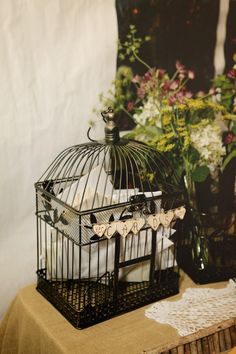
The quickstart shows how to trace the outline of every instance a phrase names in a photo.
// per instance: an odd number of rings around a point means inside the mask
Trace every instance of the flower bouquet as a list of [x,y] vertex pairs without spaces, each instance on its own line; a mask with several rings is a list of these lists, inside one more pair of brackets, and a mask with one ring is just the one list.
[[[111,106],[118,115],[122,113],[131,118],[135,123],[135,128],[126,135],[130,138],[134,138],[151,145],[166,156],[178,177],[179,189],[184,189],[189,212],[187,218],[187,242],[191,248],[191,256],[197,264],[197,269],[205,269],[212,256],[212,262],[219,262],[214,255],[214,250],[209,254],[209,240],[229,233],[235,235],[235,193],[236,127],[236,104],[235,100],[236,88],[236,63],[228,74],[219,76],[213,80],[211,89],[207,92],[200,92],[193,94],[188,88],[188,82],[194,79],[194,72],[185,68],[178,60],[176,64],[176,71],[171,75],[162,68],[152,68],[139,56],[139,50],[143,42],[149,40],[148,36],[144,39],[138,38],[136,28],[132,25],[124,43],[119,43],[119,59],[129,59],[131,63],[136,60],[143,64],[145,71],[143,75],[134,74],[131,68],[126,66],[119,67],[113,86],[107,95],[101,95],[101,100],[103,107]],[[224,181],[224,174],[229,168],[231,176],[231,189],[229,198],[230,202],[226,201],[224,197],[227,193]],[[233,255],[235,270],[236,274],[236,255]],[[236,237],[234,237],[234,245],[236,250]]]

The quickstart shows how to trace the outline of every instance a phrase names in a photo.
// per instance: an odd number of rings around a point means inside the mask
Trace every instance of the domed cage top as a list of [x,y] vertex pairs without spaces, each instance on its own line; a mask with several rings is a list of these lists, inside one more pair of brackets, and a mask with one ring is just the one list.
[[[63,151],[52,163],[36,184],[36,205],[38,248],[38,290],[52,302],[76,327],[82,328],[106,319],[120,312],[124,312],[158,298],[167,296],[178,291],[178,269],[175,259],[175,253],[178,231],[185,212],[181,194],[178,190],[178,184],[173,170],[163,156],[154,149],[140,142],[120,138],[112,110],[102,112],[105,123],[105,141],[95,141],[90,138],[91,142],[70,147]],[[162,285],[164,281],[167,294],[163,293]],[[136,300],[132,300],[137,292],[140,296]]]
[[50,198],[54,196],[64,204],[65,203],[80,212],[97,208],[101,208],[129,201],[130,194],[129,190],[132,189],[132,195],[136,195],[141,192],[149,192],[150,197],[155,196],[153,192],[158,190],[167,193],[173,192],[177,188],[178,184],[174,172],[171,167],[162,155],[156,150],[140,142],[133,140],[122,139],[116,140],[106,137],[106,140],[98,142],[94,141],[90,143],[69,147],[58,156],[36,184],[39,188],[41,186]]

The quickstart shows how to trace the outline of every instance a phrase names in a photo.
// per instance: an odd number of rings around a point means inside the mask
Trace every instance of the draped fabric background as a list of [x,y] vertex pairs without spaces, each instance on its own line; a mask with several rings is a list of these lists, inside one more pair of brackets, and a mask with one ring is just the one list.
[[0,5],[0,65],[1,69],[0,92],[0,199],[1,203],[0,210],[0,318],[4,313],[7,306],[20,287],[36,281],[36,233],[34,184],[59,152],[69,146],[86,141],[86,134],[89,120],[94,119],[92,108],[98,104],[98,94],[108,88],[116,72],[116,56],[117,22],[114,0],[1,0]]

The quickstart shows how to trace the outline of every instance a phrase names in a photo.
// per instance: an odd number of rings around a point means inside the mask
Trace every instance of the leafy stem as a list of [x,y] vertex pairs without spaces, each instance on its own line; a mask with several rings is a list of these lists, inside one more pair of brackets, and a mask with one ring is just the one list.
[[126,110],[124,106],[121,106],[121,110],[125,113],[133,120],[133,116]]
[[137,60],[142,64],[149,70],[151,70],[151,67],[138,56],[135,50],[134,49],[133,54],[136,59]]

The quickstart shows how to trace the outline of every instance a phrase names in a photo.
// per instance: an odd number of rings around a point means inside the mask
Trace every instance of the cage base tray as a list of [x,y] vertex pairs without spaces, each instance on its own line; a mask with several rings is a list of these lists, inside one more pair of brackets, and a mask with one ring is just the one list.
[[37,290],[67,318],[72,325],[79,329],[85,328],[113,317],[122,313],[130,311],[155,301],[177,294],[179,291],[179,275],[177,272],[166,270],[161,271],[155,274],[155,280],[151,285],[148,281],[138,282],[119,282],[116,291],[109,286],[101,283],[96,283],[89,281],[83,281],[79,282],[74,280],[60,281],[50,281],[45,279],[44,274],[44,270],[40,270],[38,274]]

